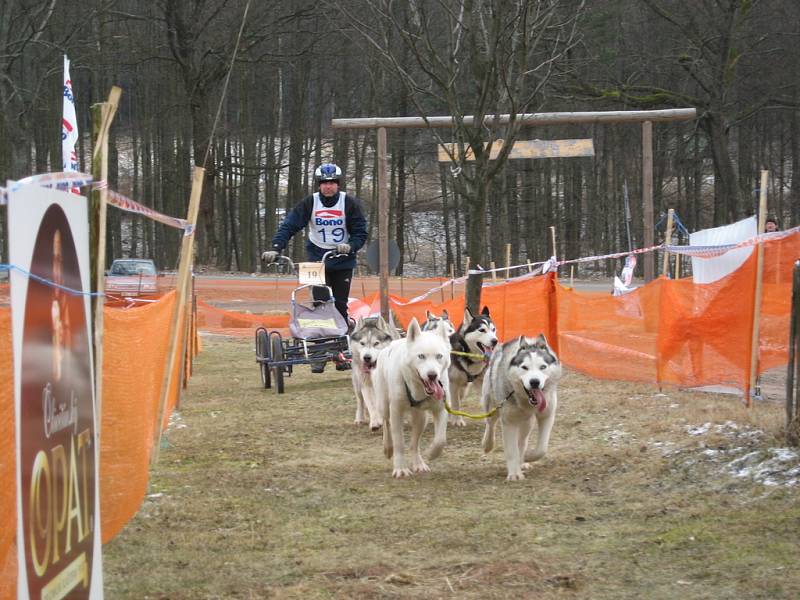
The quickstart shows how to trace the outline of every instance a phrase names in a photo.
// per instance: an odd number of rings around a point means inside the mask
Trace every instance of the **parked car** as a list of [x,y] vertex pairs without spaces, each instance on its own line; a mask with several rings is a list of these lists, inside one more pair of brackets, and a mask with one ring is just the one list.
[[133,296],[155,294],[158,290],[157,279],[158,275],[154,261],[147,259],[115,259],[106,274],[105,292],[112,294],[119,294],[127,296]]

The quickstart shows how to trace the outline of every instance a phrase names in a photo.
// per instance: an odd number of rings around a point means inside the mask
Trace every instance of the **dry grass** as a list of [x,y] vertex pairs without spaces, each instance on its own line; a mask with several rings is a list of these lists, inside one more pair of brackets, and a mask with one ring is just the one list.
[[747,412],[735,397],[672,391],[661,394],[651,386],[594,380],[569,372],[561,384],[559,410],[548,456],[522,482],[506,483],[502,451],[483,457],[479,448],[482,424],[473,421],[463,430],[448,429],[448,448],[429,473],[403,482],[391,479],[390,463],[382,457],[380,437],[354,425],[349,373],[310,375],[307,366],[296,368],[283,396],[261,388],[251,342],[210,339],[199,357],[190,389],[152,478],[151,494],[134,520],[105,549],[105,589],[110,598],[590,598],[595,599],[800,598],[799,485],[785,485],[800,462],[796,457],[757,475],[737,476],[729,465],[738,457],[762,466],[771,448],[781,447],[782,405],[766,402]]

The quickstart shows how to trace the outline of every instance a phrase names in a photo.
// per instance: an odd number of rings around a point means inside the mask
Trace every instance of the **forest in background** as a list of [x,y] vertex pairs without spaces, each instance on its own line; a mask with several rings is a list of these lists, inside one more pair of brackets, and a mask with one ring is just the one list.
[[[697,108],[698,117],[693,121],[653,124],[655,221],[671,207],[690,231],[728,223],[756,212],[760,169],[770,170],[769,209],[786,229],[800,222],[800,119],[797,81],[800,68],[800,3],[779,0],[363,0],[84,0],[0,0],[0,181],[61,169],[62,54],[69,55],[79,123],[81,171],[90,172],[91,140],[90,105],[105,100],[113,84],[124,90],[111,132],[109,182],[113,189],[164,214],[186,216],[192,165],[205,163],[207,169],[199,225],[197,265],[253,273],[284,211],[312,190],[314,166],[332,160],[345,170],[345,189],[362,199],[370,217],[371,239],[377,238],[375,132],[332,130],[332,118],[454,115],[459,124],[451,130],[389,130],[391,231],[406,263],[425,260],[430,274],[460,273],[466,255],[503,266],[508,242],[513,263],[542,260],[550,255],[548,226],[556,226],[559,256],[570,258],[627,250],[623,189],[627,182],[634,246],[642,247],[642,133],[638,124],[478,127],[464,124],[459,117],[538,112]],[[437,163],[437,142],[593,138],[596,155],[589,158],[490,161],[479,153],[473,164]],[[179,235],[165,226],[114,210],[109,211],[107,257],[152,256],[162,270],[176,267]],[[6,263],[7,220],[3,209],[0,233]],[[302,257],[302,240],[295,238],[292,253]],[[436,248],[436,264],[431,268],[428,247]]]

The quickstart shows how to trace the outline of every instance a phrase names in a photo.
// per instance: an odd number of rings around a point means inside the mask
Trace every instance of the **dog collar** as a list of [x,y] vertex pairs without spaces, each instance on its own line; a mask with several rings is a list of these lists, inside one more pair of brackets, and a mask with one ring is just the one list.
[[415,400],[408,385],[404,379],[404,384],[407,396],[411,406],[416,407],[420,406],[423,402],[431,397],[427,395],[421,400]]

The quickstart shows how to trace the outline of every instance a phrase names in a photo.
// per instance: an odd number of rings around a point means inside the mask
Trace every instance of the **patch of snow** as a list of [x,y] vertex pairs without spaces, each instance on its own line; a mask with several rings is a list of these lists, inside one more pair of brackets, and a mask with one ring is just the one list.
[[711,427],[711,423],[705,423],[705,424],[698,426],[691,427],[687,428],[687,433],[692,436],[703,435],[709,432]]
[[794,449],[786,448],[767,448],[769,449],[752,451],[729,462],[726,466],[726,471],[737,478],[747,478],[767,486],[794,486],[800,484],[800,453]]

